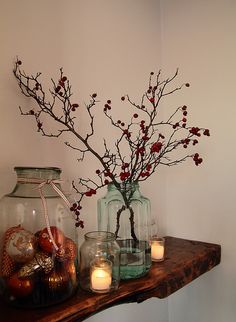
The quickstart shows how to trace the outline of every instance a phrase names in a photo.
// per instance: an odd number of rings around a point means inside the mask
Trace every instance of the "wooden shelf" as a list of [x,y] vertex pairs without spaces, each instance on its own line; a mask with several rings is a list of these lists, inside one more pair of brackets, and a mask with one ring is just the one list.
[[152,297],[165,298],[220,263],[221,255],[221,249],[220,245],[171,237],[166,237],[166,257],[164,262],[158,263],[153,263],[150,272],[145,276],[138,279],[121,282],[119,289],[115,292],[110,294],[94,294],[80,290],[70,299],[56,306],[41,309],[23,310],[7,306],[2,302],[0,302],[1,321],[16,322],[34,321],[41,322],[61,322],[82,321],[94,314],[105,309],[121,303],[140,302]]

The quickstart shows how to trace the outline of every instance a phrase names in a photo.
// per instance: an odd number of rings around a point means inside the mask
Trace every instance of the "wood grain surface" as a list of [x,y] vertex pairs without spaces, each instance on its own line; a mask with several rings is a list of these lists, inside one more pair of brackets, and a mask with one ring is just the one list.
[[221,255],[221,249],[220,245],[166,236],[166,247],[165,262],[153,263],[151,268],[148,274],[142,278],[121,282],[119,289],[113,293],[107,294],[93,294],[79,289],[73,297],[62,303],[51,307],[39,309],[22,309],[11,307],[0,301],[0,322],[60,322],[82,321],[94,314],[105,309],[119,304],[133,302],[141,302],[152,297],[163,298],[168,296],[208,271],[220,263]]

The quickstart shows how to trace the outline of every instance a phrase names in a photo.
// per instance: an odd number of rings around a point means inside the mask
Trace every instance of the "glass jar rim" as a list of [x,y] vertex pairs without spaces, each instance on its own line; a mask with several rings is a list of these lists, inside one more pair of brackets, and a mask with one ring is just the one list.
[[115,234],[111,232],[103,231],[93,231],[86,233],[84,236],[86,240],[93,240],[105,242],[112,241],[116,240],[115,239]]
[[[123,183],[125,182],[120,182],[120,189],[122,190],[126,190],[135,189],[139,188],[139,182],[137,181],[133,181],[135,182],[131,182]],[[112,189],[117,190],[117,189],[116,185],[112,182],[108,183],[108,189],[112,190],[114,190]]]
[[62,172],[61,168],[55,167],[45,167],[29,166],[15,166],[14,169],[15,171],[26,170],[34,170],[38,171],[37,170],[41,171],[45,170],[46,171],[56,171],[61,173]]

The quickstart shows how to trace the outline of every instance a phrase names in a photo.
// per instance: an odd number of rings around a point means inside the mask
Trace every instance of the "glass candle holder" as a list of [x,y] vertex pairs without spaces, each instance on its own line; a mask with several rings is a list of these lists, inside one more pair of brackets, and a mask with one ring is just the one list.
[[91,262],[90,267],[90,288],[93,292],[100,293],[105,293],[109,292],[111,287],[112,281],[112,262],[101,258],[102,259],[97,259]]
[[87,232],[84,237],[85,239],[83,243],[80,248],[79,274],[80,278],[79,279],[81,288],[88,291],[101,292],[99,293],[111,292],[117,289],[119,285],[120,277],[120,248],[117,243],[115,239],[115,235],[111,232],[99,231]]
[[151,242],[150,240],[151,248],[151,257],[152,261],[159,262],[164,261],[165,247],[165,239],[161,237],[152,237]]

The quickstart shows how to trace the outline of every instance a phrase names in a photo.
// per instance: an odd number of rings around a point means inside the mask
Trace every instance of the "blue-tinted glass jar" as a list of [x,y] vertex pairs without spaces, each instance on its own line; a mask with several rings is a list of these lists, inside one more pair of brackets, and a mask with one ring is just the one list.
[[[150,203],[149,199],[141,195],[138,183],[132,183],[122,187],[120,192],[113,184],[109,184],[108,187],[107,194],[102,198],[98,200],[98,229],[103,230],[110,231],[114,233],[121,250],[120,275],[123,280],[141,277],[147,273],[151,266],[150,247],[149,243],[151,236],[151,222]],[[125,193],[128,201],[128,203],[124,201],[123,193]]]

